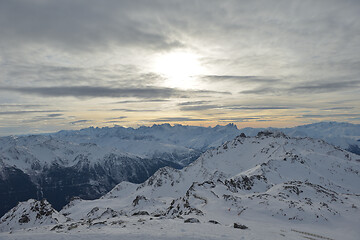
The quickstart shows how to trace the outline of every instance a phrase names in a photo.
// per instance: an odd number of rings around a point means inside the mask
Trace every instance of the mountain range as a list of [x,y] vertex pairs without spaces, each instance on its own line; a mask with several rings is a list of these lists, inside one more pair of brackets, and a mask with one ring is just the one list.
[[225,126],[203,127],[162,124],[149,127],[132,128],[116,127],[94,128],[92,127],[80,130],[65,130],[50,134],[0,137],[0,215],[4,214],[19,202],[27,200],[31,198],[40,200],[46,198],[57,211],[65,205],[74,197],[79,197],[83,199],[95,199],[101,197],[122,181],[128,181],[134,183],[142,183],[160,168],[167,166],[177,169],[187,166],[207,150],[216,147],[244,132],[248,136],[255,136],[258,132],[267,130],[285,132],[288,136],[299,137],[311,137],[325,140],[330,143],[347,150],[359,153],[360,125],[347,123],[324,122],[290,128],[275,129],[273,128],[265,129],[248,128],[238,129],[233,123]]
[[[357,226],[360,219],[359,209],[360,205],[360,156],[332,145],[322,140],[305,137],[290,137],[281,132],[273,131],[260,131],[254,138],[242,134],[216,148],[207,150],[198,159],[182,169],[167,167],[161,168],[143,183],[121,182],[101,198],[94,200],[73,199],[59,211],[52,208],[49,202],[32,200],[20,203],[0,219],[0,229],[3,233],[10,231],[20,239],[25,236],[24,228],[28,228],[39,236],[56,239],[76,233],[85,238],[100,237],[94,233],[109,233],[109,240],[120,236],[137,239],[170,239],[187,236],[191,239],[234,239],[240,236],[247,239],[357,239],[360,233]],[[138,233],[133,237],[132,232]]]

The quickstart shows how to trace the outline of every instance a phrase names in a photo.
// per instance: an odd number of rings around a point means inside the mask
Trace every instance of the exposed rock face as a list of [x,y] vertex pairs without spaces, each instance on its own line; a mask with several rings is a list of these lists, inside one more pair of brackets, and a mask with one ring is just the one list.
[[248,227],[244,225],[238,223],[234,223],[233,227],[235,228],[242,229],[248,229]]
[[184,219],[184,223],[200,223],[200,221],[196,218],[189,218],[185,220]]

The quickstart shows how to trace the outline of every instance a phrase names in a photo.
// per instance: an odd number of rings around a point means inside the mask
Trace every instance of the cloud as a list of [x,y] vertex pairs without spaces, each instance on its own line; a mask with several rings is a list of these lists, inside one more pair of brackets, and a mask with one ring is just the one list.
[[141,103],[148,102],[152,103],[163,102],[168,102],[171,100],[165,99],[144,99],[140,100],[133,100],[119,101],[111,104],[121,104],[136,103]]
[[149,109],[137,109],[133,108],[135,109],[118,108],[116,109],[111,109],[111,111],[115,111],[130,112],[154,112],[159,111],[161,110]]
[[266,119],[263,117],[237,117],[233,118],[229,117],[231,118],[223,118],[219,119],[219,121],[228,123],[235,122],[264,122],[275,121],[276,119],[276,117],[272,117],[271,119]]
[[152,121],[155,122],[191,122],[196,121],[194,122],[203,121],[209,121],[205,119],[196,118],[186,117],[170,117],[168,118],[159,118]]
[[31,119],[22,120],[21,122],[24,123],[30,123],[41,122],[48,121],[59,120],[63,120],[66,118],[62,117],[61,118],[62,114],[59,114],[59,116],[53,116],[58,114],[50,114],[46,116],[37,116]]
[[119,120],[127,118],[126,116],[119,116],[121,117],[110,118],[106,118],[106,120]]
[[49,105],[35,104],[0,104],[0,107],[5,108],[34,108],[47,106]]
[[228,118],[220,118],[219,121],[224,121],[229,122],[233,121],[234,122],[241,122],[251,120],[258,120],[262,118],[258,117],[235,117],[231,118],[232,117]]
[[[230,46],[235,46],[231,50],[246,52],[253,44],[257,49],[256,55],[262,47],[268,50],[268,46],[284,49],[292,47],[292,51],[299,51],[309,47],[308,51],[321,52],[328,48],[327,53],[332,51],[337,45],[337,41],[346,41],[356,39],[358,31],[357,15],[359,8],[358,2],[318,1],[316,3],[287,1],[279,3],[275,1],[228,1],[220,3],[216,1],[198,1],[192,4],[184,4],[182,0],[174,1],[143,0],[137,1],[130,0],[114,1],[79,0],[45,1],[16,0],[18,1],[1,1],[0,10],[0,29],[2,29],[2,40],[13,47],[30,43],[42,45],[49,45],[69,51],[94,51],[115,46],[148,48],[160,50],[180,47],[187,44],[186,39],[215,44],[226,43]],[[282,53],[278,50],[278,55],[273,54],[273,58],[277,58]],[[343,51],[348,49],[348,45],[343,45]],[[312,43],[320,43],[313,46]]]
[[63,63],[55,63],[50,61],[45,63],[34,61],[29,63],[25,56],[22,63],[22,60],[13,61],[4,65],[0,74],[0,77],[4,77],[5,81],[12,80],[7,83],[11,86],[22,86],[26,83],[31,86],[37,85],[39,86],[53,84],[65,86],[75,83],[78,85],[95,85],[99,83],[115,86],[135,86],[153,84],[163,80],[160,75],[153,73],[142,73],[135,65],[113,64],[107,64],[106,66],[84,67],[62,66]]
[[21,93],[26,94],[30,94],[42,96],[47,97],[74,97],[78,98],[95,97],[120,98],[132,97],[141,98],[161,98],[180,97],[200,96],[210,94],[219,94],[232,95],[228,92],[223,92],[203,90],[188,90],[188,91],[171,88],[157,87],[129,88],[123,87],[125,88],[100,87],[92,86],[56,86],[54,87],[0,87],[0,91],[8,91]]
[[[23,115],[30,118],[41,113],[33,111],[45,110],[43,118],[52,118],[48,114],[58,114],[45,111],[58,108],[59,103],[64,111],[73,113],[81,110],[85,114],[93,110],[103,112],[112,108],[117,115],[133,112],[130,126],[136,126],[143,123],[141,112],[147,111],[146,118],[157,118],[161,116],[173,116],[180,111],[190,119],[220,118],[218,112],[224,112],[224,116],[240,117],[242,112],[248,114],[252,111],[266,115],[260,119],[247,119],[251,121],[273,119],[286,111],[290,115],[277,120],[288,125],[298,124],[288,119],[304,115],[310,115],[359,113],[359,95],[360,57],[358,51],[360,44],[360,2],[355,0],[349,1],[328,0],[310,1],[220,1],[214,0],[185,2],[181,0],[164,1],[160,0],[104,0],[64,0],[60,1],[24,0],[0,1],[0,90],[1,126],[7,125],[10,118]],[[164,86],[182,86],[181,80],[160,74],[154,64],[157,59],[178,52],[196,56],[200,66],[189,79],[194,89],[174,88]],[[54,121],[51,129],[74,128],[71,124],[63,121]],[[49,129],[50,124],[28,124],[28,129]],[[84,109],[84,100],[91,100],[92,109]],[[104,119],[110,116],[105,116],[95,122],[122,120],[118,119]],[[53,115],[53,119],[62,117],[75,121],[77,117],[59,116]],[[295,119],[299,122],[311,120]],[[175,63],[176,68],[184,67]],[[342,118],[337,115],[329,118]],[[312,111],[304,112],[305,108]]]
[[333,107],[320,109],[323,110],[347,110],[354,109],[354,107],[349,107],[343,106],[345,107]]
[[274,78],[269,77],[255,76],[250,76],[230,75],[204,75],[206,76],[201,76],[201,79],[205,81],[213,82],[226,81],[236,83],[240,83],[259,84],[264,83],[271,84],[278,83],[282,81],[282,80]]
[[340,91],[350,89],[359,88],[360,86],[360,80],[354,80],[352,81],[346,81],[330,82],[326,82],[305,84],[293,87],[288,90],[289,92],[302,93],[326,93]]
[[257,95],[272,94],[278,95],[287,94],[306,94],[321,93],[325,93],[338,92],[346,90],[352,90],[360,88],[360,80],[351,80],[349,81],[327,82],[316,82],[297,84],[294,86],[286,88],[282,87],[275,88],[273,87],[261,87],[250,90],[245,90],[238,93],[242,94],[259,94]]
[[0,115],[18,115],[25,114],[38,113],[59,112],[63,112],[59,110],[29,110],[27,111],[2,111],[1,110]]
[[117,120],[114,120],[110,121],[106,121],[103,123],[123,123],[124,121]]
[[225,105],[218,105],[204,104],[194,105],[188,104],[191,106],[188,106],[186,105],[180,108],[181,111],[202,111],[212,109],[218,109],[237,110],[273,110],[290,109],[294,109],[297,107],[289,106],[249,106]]
[[220,106],[216,105],[195,105],[193,106],[185,106],[180,108],[181,111],[200,111],[212,109],[221,108]]
[[278,89],[271,87],[260,87],[250,90],[245,90],[238,92],[241,94],[253,94],[260,95],[271,94],[280,95],[283,91],[284,93],[284,89]]
[[186,102],[183,102],[178,104],[178,106],[184,106],[193,105],[197,105],[206,104],[210,102],[211,101],[190,101]]
[[76,120],[78,121],[73,121],[69,123],[73,125],[79,124],[91,122],[90,120]]
[[63,116],[63,114],[48,114],[47,117],[51,118]]
[[289,109],[293,109],[296,107],[286,106],[234,106],[232,107],[227,107],[228,109],[235,110],[274,110]]
[[[1,1],[0,6],[0,29],[2,29],[2,42],[6,42],[10,46],[17,46],[22,47],[29,44],[49,46],[67,51],[96,51],[114,46],[133,47],[131,46],[154,49],[168,49],[182,46],[183,44],[169,34],[163,33],[165,29],[159,29],[159,24],[152,27],[155,19],[150,21],[143,21],[150,13],[146,8],[153,9],[160,6],[158,4],[145,1],[144,2],[124,1],[119,2],[115,1],[111,1],[99,2],[95,0],[81,1],[74,2],[70,0],[58,1],[21,1]],[[136,12],[144,13],[137,16]]]

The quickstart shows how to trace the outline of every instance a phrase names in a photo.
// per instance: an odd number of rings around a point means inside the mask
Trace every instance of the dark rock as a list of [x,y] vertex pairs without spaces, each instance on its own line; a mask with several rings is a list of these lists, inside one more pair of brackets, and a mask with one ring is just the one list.
[[132,216],[148,215],[150,214],[146,211],[139,211],[134,213],[133,212]]
[[19,219],[19,223],[28,223],[30,220],[28,216],[29,215],[21,215],[23,216]]
[[135,206],[137,206],[138,205],[140,200],[142,200],[146,201],[147,200],[145,196],[141,195],[142,196],[139,195],[137,196],[136,197],[133,201],[132,205]]
[[184,219],[184,223],[200,223],[200,221],[198,219],[194,218],[189,218],[185,220]]
[[73,223],[69,225],[71,226],[68,227],[68,230],[70,230],[74,229],[78,227],[78,224],[77,223]]
[[217,224],[221,224],[220,223],[214,220],[209,220],[209,223]]
[[241,229],[248,229],[248,227],[244,225],[238,223],[234,223],[234,228]]
[[64,225],[60,224],[59,225],[55,225],[50,231],[60,230],[64,228]]
[[269,131],[260,131],[259,133],[258,131],[257,137],[264,137],[273,135],[273,133]]

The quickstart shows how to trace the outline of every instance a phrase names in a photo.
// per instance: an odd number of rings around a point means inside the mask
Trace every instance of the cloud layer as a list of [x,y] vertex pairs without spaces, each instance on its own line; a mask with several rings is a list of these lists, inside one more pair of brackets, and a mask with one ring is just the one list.
[[[205,0],[196,1],[128,0],[80,0],[76,1],[34,0],[0,1],[0,135],[49,131],[93,125],[106,126],[118,123],[128,126],[165,122],[210,125],[232,121],[244,126],[286,126],[323,120],[359,122],[360,82],[360,2],[356,0],[325,0],[309,1],[267,0],[253,1],[231,0],[227,1]],[[185,53],[194,59],[178,60],[175,53]],[[187,63],[195,60],[198,69],[186,69]],[[155,66],[159,59],[173,59],[168,62],[160,61],[163,66]],[[168,75],[170,69],[182,76]]]

